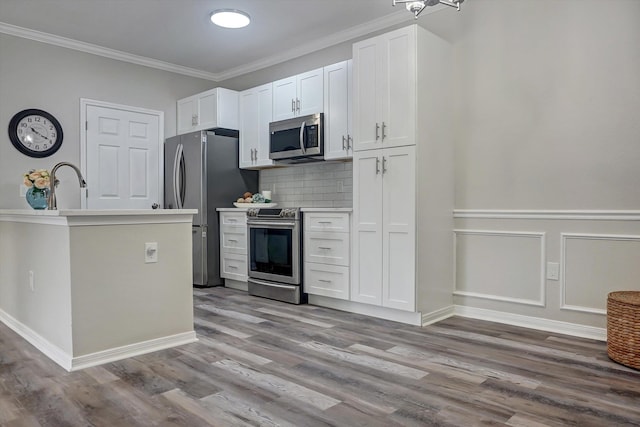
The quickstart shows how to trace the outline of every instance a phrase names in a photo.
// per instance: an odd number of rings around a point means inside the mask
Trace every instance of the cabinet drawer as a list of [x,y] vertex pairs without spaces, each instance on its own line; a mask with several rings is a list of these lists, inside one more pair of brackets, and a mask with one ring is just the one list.
[[327,231],[349,233],[349,213],[315,213],[311,212],[309,213],[304,213],[304,223],[305,231]]
[[309,294],[318,295],[347,300],[349,299],[349,267],[328,265],[313,263],[304,263],[304,291]]
[[317,232],[311,231],[304,234],[304,260],[307,262],[315,262],[336,265],[349,266],[349,233]]
[[220,276],[223,278],[241,281],[247,281],[247,256],[245,255],[222,253],[221,257]]
[[235,227],[223,227],[220,232],[221,252],[240,254],[247,254],[247,240],[245,228]]
[[220,212],[220,226],[237,226],[246,227],[246,212]]

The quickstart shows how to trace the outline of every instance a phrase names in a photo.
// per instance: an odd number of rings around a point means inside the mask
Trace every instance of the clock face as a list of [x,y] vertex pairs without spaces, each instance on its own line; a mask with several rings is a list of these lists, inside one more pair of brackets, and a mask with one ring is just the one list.
[[42,110],[31,109],[18,112],[12,119],[9,126],[9,133],[10,139],[15,147],[24,154],[33,157],[45,157],[53,154],[59,149],[62,143],[63,134],[61,124],[50,114]]

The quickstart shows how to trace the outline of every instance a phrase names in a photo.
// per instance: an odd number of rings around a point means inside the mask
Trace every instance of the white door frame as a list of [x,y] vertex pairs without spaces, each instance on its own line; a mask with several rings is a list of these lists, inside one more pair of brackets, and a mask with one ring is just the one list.
[[[158,170],[158,185],[160,209],[164,206],[164,153],[163,147],[164,141],[164,112],[162,111],[143,108],[84,98],[80,98],[80,169],[84,177],[87,176],[87,128],[86,124],[87,120],[86,113],[87,106],[94,106],[122,110],[156,116],[158,117],[158,157],[159,161]],[[87,209],[87,195],[86,190],[81,193],[81,209]]]

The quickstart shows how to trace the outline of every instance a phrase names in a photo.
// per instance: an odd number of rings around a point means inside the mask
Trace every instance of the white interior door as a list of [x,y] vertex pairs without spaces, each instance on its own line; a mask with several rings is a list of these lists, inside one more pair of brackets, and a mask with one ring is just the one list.
[[155,202],[162,207],[162,165],[163,112],[145,110],[137,108],[86,100],[82,100],[82,108],[86,125],[84,130],[83,159],[86,159],[82,167],[87,183],[87,196],[82,206],[91,209],[150,209]]

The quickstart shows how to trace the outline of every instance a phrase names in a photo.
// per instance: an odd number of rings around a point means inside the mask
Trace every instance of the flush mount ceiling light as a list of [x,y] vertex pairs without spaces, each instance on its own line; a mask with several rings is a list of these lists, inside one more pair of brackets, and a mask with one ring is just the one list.
[[221,27],[228,28],[241,28],[247,26],[250,22],[250,18],[248,14],[242,11],[233,9],[220,9],[212,12],[210,16],[212,23]]
[[439,4],[443,4],[448,6],[455,7],[460,11],[460,4],[465,0],[456,0],[452,1],[442,0],[392,0],[392,5],[395,6],[398,4],[405,4],[407,10],[414,14],[416,20],[420,14],[428,6],[434,6]]

